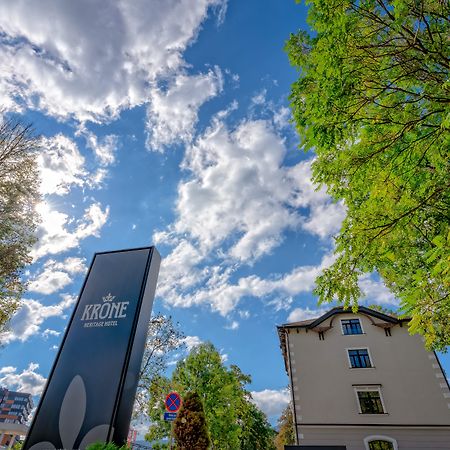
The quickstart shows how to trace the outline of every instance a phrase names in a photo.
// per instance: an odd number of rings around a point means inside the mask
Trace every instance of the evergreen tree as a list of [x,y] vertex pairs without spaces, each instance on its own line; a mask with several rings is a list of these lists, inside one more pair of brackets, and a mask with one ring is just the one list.
[[199,395],[195,392],[190,392],[185,396],[180,410],[174,423],[173,433],[174,433],[176,445],[178,450],[207,450],[209,446],[210,442],[203,405]]

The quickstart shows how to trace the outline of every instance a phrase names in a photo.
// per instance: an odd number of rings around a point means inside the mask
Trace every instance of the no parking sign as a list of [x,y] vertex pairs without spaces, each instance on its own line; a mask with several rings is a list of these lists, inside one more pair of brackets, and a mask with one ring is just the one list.
[[167,411],[164,415],[164,420],[169,421],[173,421],[176,419],[177,413],[181,406],[182,401],[180,395],[176,392],[170,392],[167,396],[165,402],[165,406]]

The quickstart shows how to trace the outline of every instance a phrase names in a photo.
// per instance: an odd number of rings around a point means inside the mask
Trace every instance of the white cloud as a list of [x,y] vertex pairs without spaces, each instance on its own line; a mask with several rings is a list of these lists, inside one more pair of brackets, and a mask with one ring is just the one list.
[[173,143],[190,142],[193,137],[194,128],[197,122],[198,110],[201,105],[209,99],[215,96],[222,90],[223,84],[222,72],[216,67],[204,74],[190,76],[183,74],[177,75],[166,89],[155,88],[150,91],[151,98],[147,113],[147,128],[149,135],[147,144],[152,150],[162,151],[163,147]]
[[[159,294],[169,305],[180,307],[187,307],[204,304],[209,305],[212,310],[226,316],[235,309],[242,297],[251,297],[266,299],[274,295],[280,296],[286,299],[287,308],[292,304],[291,296],[311,291],[314,285],[314,281],[324,268],[329,266],[334,260],[334,255],[325,255],[319,265],[301,266],[295,268],[290,272],[281,276],[275,276],[268,278],[263,278],[253,275],[239,278],[235,284],[230,281],[233,272],[231,268],[223,269],[219,266],[208,268],[203,271],[208,274],[208,279],[202,286],[198,286],[193,292],[187,292],[182,289],[170,289],[168,285],[163,284],[158,288]],[[278,310],[283,308],[281,300],[277,306]]]
[[239,327],[239,322],[235,321],[233,321],[224,327],[227,329],[230,330],[237,330]]
[[112,165],[115,161],[115,154],[117,149],[118,143],[118,136],[114,135],[107,135],[99,139],[94,133],[87,129],[85,123],[79,125],[77,132],[77,136],[82,136],[86,139],[86,143],[87,147],[91,149],[94,153],[100,165],[105,166]]
[[302,224],[303,229],[324,239],[329,237],[339,231],[341,223],[345,216],[345,206],[341,203],[333,203],[323,187],[319,189],[313,184],[311,166],[313,160],[309,160],[296,165],[289,170],[290,174],[297,182],[296,189],[294,195],[293,205],[297,207],[309,208],[309,214],[304,220]]
[[79,151],[76,143],[61,133],[53,137],[49,138],[42,137],[40,144],[42,149],[37,155],[38,165],[40,170],[41,180],[40,190],[43,195],[48,194],[64,195],[68,193],[73,185],[80,187],[84,185],[87,172],[84,167],[85,160]]
[[247,310],[242,310],[238,311],[239,316],[243,319],[247,319],[250,318],[250,312]]
[[364,297],[364,303],[368,304],[373,303],[382,305],[385,304],[394,305],[398,305],[399,303],[398,299],[395,298],[393,294],[385,285],[382,280],[375,280],[369,275],[363,275],[359,281],[359,285],[363,293]]
[[305,308],[299,307],[291,311],[287,319],[287,323],[302,321],[317,318],[321,316],[327,312],[331,308],[325,308],[311,309],[308,307]]
[[43,333],[42,334],[43,337],[47,339],[50,336],[54,336],[56,337],[60,335],[62,333],[55,330],[49,329],[45,329]]
[[99,236],[99,232],[107,220],[109,213],[109,206],[103,209],[99,203],[93,203],[85,210],[82,218],[74,222],[75,226],[72,231],[67,230],[68,224],[72,225],[72,221],[67,214],[52,210],[48,203],[43,202],[38,205],[37,210],[41,217],[41,222],[38,227],[37,233],[38,241],[32,251],[33,258],[36,259],[48,254],[55,254],[63,252],[78,245],[80,241],[90,236]]
[[200,345],[203,341],[197,336],[187,336],[183,339],[183,342],[186,346],[189,353],[195,346],[196,346]]
[[286,107],[282,107],[278,110],[274,111],[274,115],[273,119],[275,126],[279,129],[287,128],[287,127],[291,126],[290,121],[291,117],[292,118],[290,109]]
[[266,103],[266,99],[267,91],[268,90],[264,89],[258,93],[253,97],[252,96],[251,103],[254,105],[263,105]]
[[68,273],[61,271],[55,270],[48,266],[43,272],[39,274],[37,278],[30,282],[29,291],[33,292],[37,292],[46,295],[56,292],[60,290],[72,282],[72,280]]
[[[273,251],[282,241],[286,230],[304,230],[326,240],[339,229],[344,212],[343,206],[332,202],[324,189],[316,190],[311,178],[311,160],[302,161],[293,166],[283,166],[287,151],[284,141],[270,120],[244,120],[233,129],[229,129],[224,122],[230,110],[217,113],[211,125],[187,150],[182,166],[189,176],[178,185],[177,218],[166,230],[154,233],[154,242],[172,245],[172,250],[162,262],[158,293],[170,306],[187,307],[194,305],[205,305],[225,316],[236,307],[243,296],[264,298],[278,310],[282,308],[288,309],[294,295],[312,290],[315,279],[334,258],[326,256],[318,266],[299,266],[286,275],[264,279],[254,276],[242,277],[236,282],[230,281],[242,265],[249,264]],[[215,265],[209,265],[212,260],[216,260]]]
[[[276,132],[269,121],[258,120],[242,122],[235,130],[229,130],[222,121],[216,119],[213,124],[187,151],[182,167],[192,176],[179,184],[177,207],[178,217],[169,233],[157,235],[161,241],[169,242],[174,236],[186,236],[194,242],[198,242],[201,252],[209,252],[220,245],[232,235],[232,246],[226,250],[228,255],[239,261],[250,261],[268,253],[282,241],[282,232],[287,229],[303,227],[308,231],[323,237],[329,236],[339,228],[343,213],[341,204],[333,204],[323,189],[317,192],[311,180],[311,161],[303,161],[292,167],[282,167],[286,151],[283,140]],[[301,216],[299,208],[310,208],[309,215]]]
[[73,257],[67,257],[63,262],[57,263],[56,262],[56,267],[61,269],[63,268],[68,272],[71,274],[79,274],[79,273],[83,274],[87,271],[86,260],[85,258]]
[[0,378],[0,386],[5,386],[10,389],[15,389],[19,391],[33,395],[40,395],[46,383],[46,379],[40,374],[35,371],[39,368],[39,364],[34,363],[30,363],[28,367],[18,374],[16,367],[5,367],[0,370],[0,375],[5,375]]
[[75,303],[77,297],[62,293],[60,302],[53,305],[44,305],[38,301],[31,299],[24,299],[22,305],[18,312],[14,315],[9,324],[9,330],[0,334],[1,342],[7,344],[16,340],[23,342],[27,340],[32,336],[39,333],[42,325],[44,321],[51,317],[63,317],[65,311]]
[[346,213],[342,203],[336,203],[326,202],[328,203],[312,205],[311,208],[312,210],[308,219],[303,225],[304,229],[323,238],[328,238],[329,236],[338,232],[345,217]]
[[178,234],[186,234],[200,243],[202,249],[209,250],[220,245],[229,236],[235,234],[236,238],[232,247],[228,249],[228,254],[239,261],[251,260],[271,251],[281,240],[281,230],[288,228],[294,228],[300,224],[300,216],[288,206],[293,187],[293,181],[286,170],[280,167],[286,151],[281,138],[276,134],[268,121],[247,121],[240,124],[236,130],[230,131],[221,121],[217,122],[187,150],[183,166],[192,175],[189,180],[180,184],[177,208],[179,216],[174,228]]
[[131,2],[122,1],[80,0],[76,2],[43,0],[37,3],[24,0],[17,0],[13,2],[0,3],[0,29],[2,33],[0,52],[0,99],[3,106],[9,109],[18,108],[23,102],[29,107],[41,109],[53,116],[64,117],[76,116],[80,121],[109,119],[117,116],[120,110],[142,104],[146,101],[148,86],[158,78],[172,73],[185,65],[181,54],[194,39],[211,6],[217,7],[219,16],[223,16],[226,5],[225,0],[135,0]]
[[274,390],[266,389],[261,391],[252,391],[251,394],[254,403],[265,413],[268,418],[275,417],[279,417],[289,402],[290,400],[290,394],[288,389]]
[[288,296],[288,297],[284,295],[285,296],[278,296],[276,297],[272,300],[268,302],[268,305],[272,306],[276,312],[280,311],[281,310],[289,310],[293,302],[293,300],[292,296]]
[[41,293],[47,295],[58,291],[72,282],[72,275],[79,273],[84,273],[87,269],[84,258],[70,257],[61,262],[50,259],[44,263],[43,270],[29,282],[28,291]]

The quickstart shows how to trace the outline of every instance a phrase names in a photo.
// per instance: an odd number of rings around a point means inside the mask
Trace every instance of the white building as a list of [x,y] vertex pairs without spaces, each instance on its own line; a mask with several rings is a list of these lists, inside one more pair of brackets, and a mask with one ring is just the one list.
[[319,318],[279,326],[278,331],[287,372],[290,377],[294,417],[298,445],[302,448],[361,450],[383,450],[450,449],[450,388],[436,354],[425,349],[420,335],[411,336],[407,329],[407,321],[363,307],[355,314],[337,306]]

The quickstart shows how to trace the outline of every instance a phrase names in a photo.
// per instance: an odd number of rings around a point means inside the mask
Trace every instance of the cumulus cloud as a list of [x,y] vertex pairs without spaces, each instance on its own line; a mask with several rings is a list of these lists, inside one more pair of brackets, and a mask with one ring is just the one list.
[[286,299],[287,308],[292,304],[291,296],[305,292],[309,292],[313,289],[315,277],[333,262],[335,256],[325,255],[319,265],[298,266],[287,274],[264,278],[254,275],[239,278],[234,284],[231,280],[233,270],[229,268],[223,269],[219,266],[205,269],[205,273],[209,274],[207,279],[202,286],[198,286],[193,292],[171,289],[163,283],[159,288],[159,293],[166,302],[173,306],[182,307],[189,307],[195,305],[208,305],[213,310],[224,316],[226,316],[235,309],[243,297],[251,297],[263,299],[271,299],[273,295],[279,296],[277,310],[282,309],[282,298]]
[[[227,255],[239,261],[248,261],[259,257],[269,252],[282,241],[282,231],[291,228],[302,228],[322,237],[329,236],[339,229],[344,212],[342,205],[333,203],[323,189],[316,191],[311,179],[311,161],[303,161],[291,168],[282,165],[287,151],[283,141],[269,121],[258,120],[242,122],[235,130],[229,130],[222,121],[218,120],[187,150],[182,166],[192,177],[179,184],[177,206],[178,217],[169,234],[157,235],[160,241],[173,242],[173,236],[189,236],[191,240],[199,243],[200,251],[208,252],[219,246],[231,236],[234,237]],[[308,215],[300,215],[300,208],[310,208]]]
[[[182,166],[189,176],[179,183],[176,207],[177,219],[165,230],[155,233],[154,242],[172,245],[172,250],[162,263],[158,292],[170,305],[184,307],[205,304],[224,316],[233,310],[244,295],[264,298],[277,294],[279,299],[268,299],[276,309],[288,308],[293,295],[312,290],[315,278],[331,261],[328,256],[318,266],[299,266],[290,273],[278,278],[261,279],[257,277],[244,277],[233,283],[229,282],[240,266],[249,264],[274,250],[282,241],[286,230],[303,230],[326,239],[338,230],[345,211],[342,204],[333,203],[323,188],[318,191],[312,183],[311,160],[302,161],[293,166],[284,166],[287,151],[284,141],[271,120],[244,120],[231,130],[224,122],[229,110],[217,114],[209,128],[187,149]],[[213,265],[208,265],[212,259],[219,260]]]
[[13,367],[3,367],[0,371],[0,385],[5,386],[9,389],[13,389],[33,395],[40,395],[44,388],[47,379],[35,371],[39,368],[39,364],[33,363],[32,361],[26,369],[19,373],[17,372],[17,368]]
[[281,138],[276,134],[267,121],[245,121],[234,130],[229,130],[223,122],[218,121],[188,149],[182,167],[191,173],[191,178],[179,186],[177,207],[178,219],[173,229],[179,234],[185,233],[199,242],[201,248],[210,251],[232,235],[236,237],[227,254],[238,260],[251,260],[268,252],[281,241],[281,230],[288,228],[294,228],[300,224],[300,216],[289,207],[294,181],[281,166],[286,151]]
[[252,400],[266,415],[269,418],[278,418],[289,402],[290,400],[290,394],[288,389],[274,390],[267,389],[260,391],[251,391]]
[[46,295],[56,292],[60,290],[72,282],[72,280],[68,273],[58,270],[53,269],[50,267],[48,267],[34,279],[30,283],[29,287],[29,291],[34,292],[40,293]]
[[118,136],[114,135],[107,135],[101,138],[97,137],[92,131],[88,130],[85,124],[80,124],[77,131],[77,136],[81,136],[85,138],[87,147],[93,151],[96,158],[100,165],[105,166],[112,165],[115,161],[115,154],[117,149],[118,143]]
[[163,147],[173,143],[190,142],[193,137],[194,128],[197,122],[199,107],[206,101],[215,96],[223,89],[223,78],[220,68],[216,67],[208,73],[190,76],[185,74],[177,75],[167,88],[153,88],[150,92],[150,102],[147,112],[147,123],[148,137],[147,144],[151,150],[162,151]]
[[193,347],[200,345],[203,341],[197,336],[187,336],[183,339],[183,343],[185,344],[188,351],[189,353]]
[[70,257],[63,260],[65,261],[58,262],[52,259],[49,260],[44,263],[43,270],[31,280],[28,287],[29,291],[41,293],[47,295],[58,291],[72,282],[72,275],[80,273],[84,273],[87,269],[84,258]]
[[331,236],[339,231],[341,223],[345,216],[345,208],[342,202],[333,203],[323,187],[319,189],[313,184],[311,166],[313,160],[310,160],[300,163],[289,169],[290,176],[298,182],[294,194],[293,205],[298,208],[309,208],[309,213],[302,222],[303,229],[324,239]]
[[117,116],[121,110],[142,104],[146,101],[148,88],[158,78],[172,73],[185,65],[181,55],[189,43],[193,41],[210,7],[216,7],[219,15],[224,13],[226,0],[169,0],[162,2],[155,0],[116,1],[88,0],[54,2],[47,0],[38,3],[25,0],[18,0],[13,2],[0,3],[0,39],[3,44],[0,48],[0,100],[3,106],[11,109],[25,106],[46,111],[49,115],[66,118],[74,115],[80,121],[109,119]]
[[398,298],[397,300],[392,293],[385,285],[382,280],[377,280],[373,279],[370,275],[363,275],[359,281],[359,285],[362,291],[365,298],[363,302],[368,304],[373,303],[382,305],[385,304],[394,305],[394,306],[399,304]]
[[[38,241],[32,251],[32,256],[36,260],[48,254],[57,254],[78,246],[80,241],[90,236],[99,236],[99,232],[107,220],[109,213],[109,208],[108,206],[103,209],[100,203],[93,203],[85,210],[83,215],[78,221],[73,221],[67,214],[52,210],[48,203],[43,202],[38,205],[37,210],[41,217],[41,222],[38,227],[37,232]],[[69,224],[72,229],[68,230]]]
[[65,311],[75,303],[77,297],[65,294],[61,294],[61,302],[51,305],[45,305],[34,299],[25,299],[19,311],[14,315],[9,324],[9,330],[0,334],[0,341],[5,344],[18,340],[22,342],[26,341],[32,336],[39,333],[41,329],[41,325],[50,317],[63,317]]
[[57,337],[58,336],[62,333],[55,330],[49,329],[45,329],[43,333],[42,334],[43,337],[47,339],[48,337],[53,336]]
[[49,194],[66,195],[74,185],[80,187],[84,185],[87,172],[84,167],[85,161],[78,148],[75,142],[60,133],[55,136],[50,138],[43,137],[40,142],[41,150],[37,156],[38,166],[40,171],[41,179],[40,190],[43,195]]
[[305,308],[299,307],[291,311],[287,319],[288,323],[301,321],[318,318],[327,312],[330,308],[325,308],[311,309],[308,307]]

